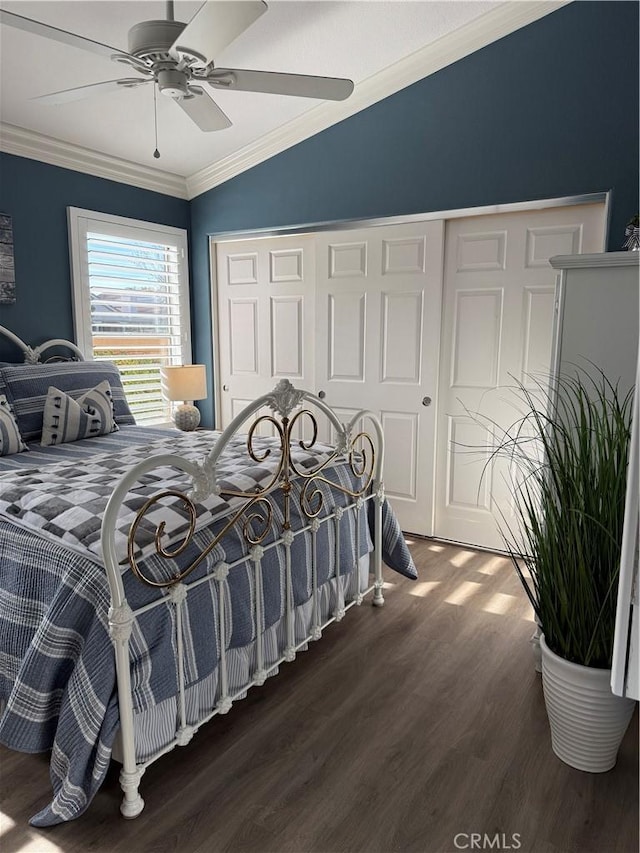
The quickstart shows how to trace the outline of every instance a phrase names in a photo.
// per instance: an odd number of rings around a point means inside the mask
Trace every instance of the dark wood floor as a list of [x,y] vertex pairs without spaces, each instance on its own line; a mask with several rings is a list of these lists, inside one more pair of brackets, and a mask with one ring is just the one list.
[[3,813],[0,848],[7,853],[100,852],[263,853],[438,853],[471,847],[470,833],[488,834],[486,849],[609,853],[638,851],[638,727],[636,715],[624,740],[615,769],[606,774],[592,775],[571,769],[552,755],[539,675],[534,672],[528,641],[533,627],[529,608],[508,561],[493,555],[427,542],[412,545],[421,580],[412,583],[388,571],[385,608],[354,608],[341,624],[329,627],[323,639],[222,718],[214,719],[188,746],[165,757],[147,771],[141,787],[147,806],[138,820],[125,821],[118,814],[120,795],[115,766],[87,812],[75,822],[45,830],[30,829],[27,818],[45,804],[49,795],[47,757],[0,751]]

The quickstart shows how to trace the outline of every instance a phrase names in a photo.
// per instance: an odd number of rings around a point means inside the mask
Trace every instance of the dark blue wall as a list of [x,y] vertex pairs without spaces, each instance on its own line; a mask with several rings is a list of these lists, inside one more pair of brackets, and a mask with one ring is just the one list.
[[[419,82],[191,201],[186,201],[10,155],[0,155],[0,211],[13,216],[18,302],[12,306],[0,305],[0,322],[30,342],[73,334],[66,214],[69,205],[187,228],[191,219],[190,246],[194,358],[207,364],[210,384],[212,380],[212,346],[208,236],[216,233],[347,219],[389,216],[613,190],[609,250],[620,249],[625,224],[638,209],[638,2],[575,2]],[[200,404],[206,425],[213,420],[213,394]],[[0,342],[0,358],[8,351]]]
[[[191,201],[192,293],[196,361],[207,363],[211,380],[212,354],[208,234],[345,219],[400,215],[613,190],[609,250],[621,249],[625,224],[638,209],[638,4],[634,2],[574,2],[394,95]],[[204,422],[212,422],[213,397],[201,403]]]
[[[184,228],[189,227],[189,202],[169,196],[8,154],[0,154],[0,212],[13,216],[14,249],[16,278],[16,304],[0,306],[0,325],[5,325],[29,344],[36,344],[52,337],[73,338],[72,302],[66,207],[72,206]],[[19,351],[0,339],[0,361],[5,357],[14,359]]]

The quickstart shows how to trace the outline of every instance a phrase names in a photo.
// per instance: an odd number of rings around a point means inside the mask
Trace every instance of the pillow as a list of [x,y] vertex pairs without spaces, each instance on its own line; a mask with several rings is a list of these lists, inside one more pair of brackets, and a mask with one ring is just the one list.
[[14,454],[28,449],[23,441],[11,407],[5,395],[0,395],[0,457]]
[[113,416],[112,392],[108,381],[105,380],[76,400],[53,386],[49,387],[44,408],[41,446],[51,446],[110,433],[118,429]]
[[0,387],[3,381],[6,387],[6,396],[11,404],[22,436],[25,441],[41,440],[43,413],[49,387],[53,386],[73,398],[77,399],[106,379],[111,387],[115,423],[119,425],[135,424],[135,420],[128,406],[118,369],[115,364],[105,361],[86,361],[28,365],[24,364],[0,368]]

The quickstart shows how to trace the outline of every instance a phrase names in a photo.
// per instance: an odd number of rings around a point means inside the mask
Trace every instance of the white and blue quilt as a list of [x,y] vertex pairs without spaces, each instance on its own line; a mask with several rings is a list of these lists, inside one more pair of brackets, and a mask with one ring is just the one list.
[[[135,462],[151,454],[173,452],[201,462],[217,437],[213,432],[186,434],[125,426],[117,433],[49,449],[30,444],[32,450],[0,460],[0,698],[5,708],[0,720],[0,741],[11,748],[27,752],[51,751],[50,773],[55,796],[31,821],[34,826],[47,826],[77,817],[84,811],[104,780],[119,722],[114,655],[108,631],[109,590],[100,549],[100,529],[105,506],[115,484]],[[139,616],[130,642],[134,712],[144,711],[176,695],[178,680],[172,607],[157,607]],[[186,686],[200,684],[216,670],[220,654],[217,644],[217,581],[200,584],[188,597],[188,617],[184,621]],[[236,565],[227,579],[228,649],[243,649],[255,639],[253,564]],[[187,476],[175,469],[159,468],[144,477],[128,496],[118,523],[118,545],[124,557],[129,524],[148,497],[166,488],[189,492]],[[267,461],[258,465],[248,458],[244,442],[238,439],[219,460],[221,488],[250,491],[269,481],[272,469]],[[280,549],[267,549],[263,563],[264,628],[277,624],[285,611],[284,566]],[[168,570],[172,572],[189,563],[204,549],[234,504],[214,496],[199,505],[196,531],[192,544]],[[346,512],[340,526],[341,573],[348,575],[371,546],[367,513]],[[386,502],[383,517],[383,557],[390,567],[413,579],[417,574],[394,514]],[[294,604],[304,604],[311,596],[311,536],[296,536],[292,552]],[[188,579],[195,580],[220,561],[233,562],[247,553],[241,535],[229,535]],[[334,524],[323,524],[318,534],[318,586],[329,580],[336,545]],[[153,535],[158,518],[152,517],[137,542],[145,572],[166,575],[168,563],[154,554]],[[122,571],[125,593],[133,610],[156,598],[158,592],[140,583],[128,569]],[[180,504],[162,510],[169,540],[180,540],[188,524]],[[348,466],[340,463],[329,470],[336,482],[350,489],[359,486]],[[295,451],[298,468],[315,468],[322,457],[301,448]],[[346,505],[351,500],[327,486],[327,506]],[[277,537],[277,512],[271,538]],[[360,554],[355,553],[355,541],[360,541]]]

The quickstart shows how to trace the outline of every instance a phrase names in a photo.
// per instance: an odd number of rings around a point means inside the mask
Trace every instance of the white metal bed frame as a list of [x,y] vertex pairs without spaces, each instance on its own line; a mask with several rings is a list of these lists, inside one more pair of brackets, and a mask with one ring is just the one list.
[[[382,512],[385,499],[383,479],[384,438],[380,419],[367,409],[357,413],[348,424],[342,424],[331,408],[312,393],[295,388],[283,378],[273,391],[255,400],[233,419],[202,463],[195,463],[175,454],[160,454],[141,461],[124,476],[108,500],[101,533],[101,543],[111,598],[109,629],[115,652],[122,758],[120,782],[124,795],[120,810],[124,818],[136,818],[145,806],[138,787],[147,767],[177,746],[185,746],[201,726],[217,714],[226,714],[251,686],[263,684],[270,673],[282,663],[294,660],[298,651],[310,641],[319,640],[325,627],[342,619],[349,608],[362,603],[364,596],[373,591],[373,606],[384,605],[382,570]],[[173,605],[175,613],[178,685],[176,730],[174,739],[140,764],[136,759],[129,640],[136,618],[152,608]],[[226,584],[229,572],[249,559],[254,563],[254,589],[261,590],[261,563],[267,549],[284,548],[285,568],[285,623],[286,645],[276,662],[265,663],[262,645],[264,624],[260,594],[254,595],[256,667],[249,682],[234,693],[229,692],[226,655],[227,642],[224,613]],[[188,567],[166,582],[146,577],[136,562],[135,534],[139,523],[151,506],[169,497],[183,503],[192,519],[183,543],[169,551],[162,543],[164,522],[156,528],[155,545],[158,556],[173,559],[186,550],[193,538],[196,513],[194,503],[212,494],[221,494],[236,501],[220,532]],[[190,590],[213,579],[218,585],[218,701],[195,724],[187,724],[182,629],[183,609]],[[356,580],[352,598],[347,601],[342,583],[336,582],[337,605],[328,619],[320,619],[316,535],[322,524],[335,524],[335,578],[340,579],[340,523],[346,511],[360,512],[368,500],[374,500],[373,584],[361,593],[357,563],[360,552],[359,526],[356,522],[356,567],[351,574]],[[274,429],[280,444],[277,470],[266,486],[257,492],[221,492],[215,468],[221,455],[245,422],[267,407],[274,413],[253,419],[247,438],[247,452],[258,465],[272,453],[254,448],[255,431],[266,422]],[[116,525],[121,504],[138,479],[159,466],[173,466],[189,475],[192,489],[187,495],[175,491],[161,492],[149,499],[139,512],[129,531],[127,560],[121,561],[116,548]],[[302,641],[295,636],[291,549],[296,537],[307,533],[312,536],[312,626]],[[300,471],[291,456],[292,430],[303,423],[313,431],[310,441],[297,441],[307,451],[315,445],[318,432],[314,413],[300,405],[307,402],[326,417],[338,436],[329,456],[313,470]],[[194,580],[186,579],[233,527],[241,532],[249,552],[232,563],[218,562]],[[123,563],[128,565],[141,582],[159,589],[157,598],[133,611],[126,599],[122,577]],[[54,346],[67,346],[82,361],[82,353],[73,343],[56,338],[33,349],[0,325],[0,332],[21,348],[27,363],[38,363],[43,352]],[[326,469],[339,458],[346,461],[361,487],[351,492],[325,477]],[[320,517],[325,505],[320,483],[347,495],[348,506],[335,506]],[[274,524],[272,499],[279,495],[284,521],[273,542],[262,544]],[[366,418],[372,423],[376,441],[366,432],[354,432],[355,424]],[[294,531],[291,525],[291,503],[295,500],[302,526]]]

